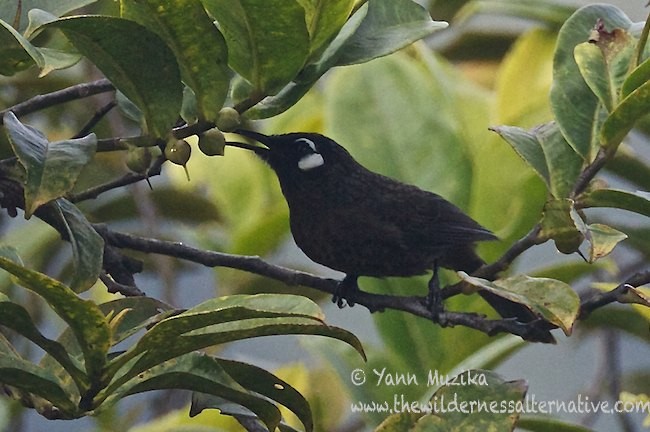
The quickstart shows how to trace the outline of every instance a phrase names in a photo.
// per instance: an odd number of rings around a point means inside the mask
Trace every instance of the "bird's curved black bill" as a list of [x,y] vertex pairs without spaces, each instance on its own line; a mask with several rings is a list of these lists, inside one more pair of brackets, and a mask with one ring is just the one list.
[[[252,145],[248,143],[244,143],[235,141],[227,141],[226,144],[227,145],[239,148],[250,150],[254,152],[258,155],[263,157],[269,152],[268,148]],[[239,129],[234,132],[237,134],[245,137],[250,138],[268,147],[269,137],[263,134],[257,132],[246,130]]]

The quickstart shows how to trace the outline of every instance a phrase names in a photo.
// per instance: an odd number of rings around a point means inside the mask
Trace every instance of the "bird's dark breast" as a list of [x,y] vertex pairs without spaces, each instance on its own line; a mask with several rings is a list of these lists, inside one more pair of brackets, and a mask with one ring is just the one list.
[[339,178],[337,185],[305,184],[285,192],[290,209],[291,230],[297,245],[314,261],[336,270],[351,274],[380,277],[393,276],[409,276],[422,274],[433,268],[434,261],[444,253],[445,247],[432,246],[425,235],[419,235],[417,231],[425,228],[430,221],[413,220],[415,226],[405,227],[411,218],[407,214],[415,209],[399,207],[399,191],[394,191],[382,183],[381,188],[371,184],[358,184],[353,177]]
[[410,276],[424,273],[432,268],[435,257],[416,253],[401,241],[401,234],[389,226],[381,226],[371,220],[362,220],[345,212],[330,212],[328,219],[323,212],[318,216],[305,214],[301,211],[291,213],[291,229],[296,243],[305,254],[314,261],[336,270],[351,274],[380,277],[391,276]]

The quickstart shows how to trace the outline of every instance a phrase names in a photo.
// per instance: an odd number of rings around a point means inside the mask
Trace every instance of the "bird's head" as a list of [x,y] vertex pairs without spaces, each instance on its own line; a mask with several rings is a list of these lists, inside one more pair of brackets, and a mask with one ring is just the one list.
[[286,180],[299,180],[326,176],[334,172],[339,172],[352,164],[356,164],[348,152],[333,140],[320,134],[312,133],[292,133],[277,135],[265,135],[257,132],[245,130],[236,130],[237,134],[250,138],[264,145],[266,148],[258,147],[253,149],[257,155],[267,162],[277,174],[281,181]]

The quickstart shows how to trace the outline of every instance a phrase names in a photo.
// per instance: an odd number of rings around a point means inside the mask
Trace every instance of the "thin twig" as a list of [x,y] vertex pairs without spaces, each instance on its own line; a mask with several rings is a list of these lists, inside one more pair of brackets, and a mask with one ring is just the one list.
[[541,225],[537,224],[522,238],[517,241],[495,262],[482,267],[473,274],[475,276],[491,280],[495,278],[501,272],[510,267],[514,260],[527,250],[534,246],[545,242],[547,239],[541,236]]
[[598,293],[583,301],[580,308],[578,319],[585,319],[595,310],[611,303],[616,302],[632,288],[638,287],[650,283],[650,270],[639,272],[630,277],[611,291]]
[[586,189],[591,181],[613,155],[608,154],[608,152],[601,148],[592,162],[585,167],[577,179],[570,197],[574,199],[576,197]]
[[135,286],[131,286],[119,283],[113,280],[105,271],[100,274],[100,279],[104,284],[106,286],[109,293],[119,293],[125,296],[144,296],[145,294]]
[[115,189],[142,181],[147,180],[151,177],[156,176],[160,174],[162,165],[166,160],[165,156],[161,156],[154,160],[152,165],[146,173],[135,173],[131,172],[126,174],[121,177],[103,184],[96,186],[75,194],[70,194],[66,197],[71,202],[76,203],[90,199],[94,199],[103,193]]
[[113,85],[108,79],[101,79],[93,82],[79,84],[60,90],[45,94],[36,96],[23,102],[0,111],[0,124],[3,124],[3,116],[8,112],[12,112],[18,117],[60,104],[74,100],[85,98],[97,94],[115,90]]
[[96,112],[86,124],[73,138],[80,138],[85,136],[89,134],[104,116],[118,104],[115,100],[112,100],[106,104],[98,110]]

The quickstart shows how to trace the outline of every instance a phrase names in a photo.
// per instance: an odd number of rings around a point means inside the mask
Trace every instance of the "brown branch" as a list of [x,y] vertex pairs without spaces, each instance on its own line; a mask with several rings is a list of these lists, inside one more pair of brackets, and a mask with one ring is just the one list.
[[101,79],[93,82],[79,84],[64,89],[41,95],[36,96],[23,102],[0,111],[0,124],[3,124],[3,116],[8,112],[12,112],[18,117],[60,104],[74,100],[85,98],[97,94],[115,90],[113,85],[108,79]]
[[630,277],[611,291],[598,293],[583,301],[581,303],[578,319],[584,320],[595,310],[611,303],[616,302],[631,289],[650,283],[650,270],[646,270],[637,273]]
[[[117,284],[111,285],[114,290],[127,294],[134,295],[140,294],[134,283],[133,274],[141,271],[141,263],[123,254],[119,249],[124,249],[170,256],[211,267],[222,266],[241,270],[278,280],[289,285],[299,285],[313,288],[333,295],[338,288],[339,280],[319,277],[305,272],[297,271],[271,264],[256,256],[243,256],[202,250],[178,243],[147,238],[112,231],[105,225],[94,225],[95,230],[105,239],[104,264],[105,273]],[[348,294],[348,300],[365,306],[371,312],[383,311],[389,309],[397,310],[437,322],[443,327],[464,326],[492,335],[499,333],[508,333],[519,336],[527,340],[535,340],[537,329],[536,323],[522,323],[515,320],[504,319],[490,320],[479,314],[447,311],[434,315],[426,305],[426,297],[385,295],[356,291]],[[638,273],[612,291],[596,295],[583,301],[579,318],[583,319],[593,310],[616,301],[633,286],[639,286],[650,282],[650,270]],[[531,246],[541,241],[537,227],[526,236],[516,243],[496,262],[483,268],[479,273],[484,275],[499,271]],[[11,208],[23,208],[22,186],[15,182],[0,176],[0,205]],[[57,229],[66,241],[65,230],[57,225],[57,219],[50,217],[45,206],[36,212],[36,216]]]
[[[257,256],[244,256],[197,249],[181,243],[145,238],[113,231],[104,225],[95,225],[95,229],[104,239],[107,244],[117,248],[124,248],[146,253],[152,253],[170,256],[211,267],[228,267],[253,273],[280,281],[289,285],[299,285],[313,288],[334,295],[339,284],[338,280],[320,277],[304,272],[294,270],[268,263]],[[426,297],[375,294],[356,290],[346,297],[351,302],[365,306],[371,313],[388,309],[398,310],[437,322],[443,327],[464,326],[478,330],[490,335],[504,332],[520,336],[524,339],[534,339],[537,331],[535,326],[508,319],[490,320],[479,314],[445,311],[437,315],[433,314],[426,305]]]

